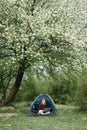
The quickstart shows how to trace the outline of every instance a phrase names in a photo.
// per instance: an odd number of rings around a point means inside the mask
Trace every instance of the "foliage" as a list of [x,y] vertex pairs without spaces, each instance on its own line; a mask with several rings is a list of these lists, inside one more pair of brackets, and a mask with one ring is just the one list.
[[[87,32],[86,21],[86,9],[87,1],[85,0],[84,1],[80,0],[75,1],[75,0],[71,1],[57,0],[48,0],[50,1],[42,0],[0,0],[0,38],[0,67],[4,69],[2,75],[5,76],[5,72],[6,72],[11,69],[10,68],[12,65],[12,75],[14,72],[14,78],[16,77],[18,70],[18,69],[20,65],[24,67],[24,72],[26,72],[28,68],[30,69],[34,69],[42,67],[46,73],[53,75],[63,72],[64,70],[68,70],[68,69],[77,73],[81,73],[82,69],[83,66],[86,70],[87,68],[87,47],[86,36]],[[41,73],[43,73],[42,70]]]
[[[33,79],[31,80],[31,78],[29,79],[29,81],[27,81],[25,84],[26,87],[25,87],[25,89],[24,89],[25,90],[25,93],[23,94],[23,100],[28,101],[31,100],[31,101],[34,100],[35,97],[37,96],[37,90],[36,89],[35,81]],[[27,89],[26,89],[27,88]],[[25,89],[26,89],[26,90]]]
[[[36,86],[36,81],[33,75],[32,75],[32,73],[28,73],[28,75],[25,76],[25,78],[23,79],[23,83],[22,83],[20,90],[17,95],[15,99],[15,101],[19,101],[20,100],[20,101],[29,101],[30,99],[31,101],[34,100],[35,97],[36,97],[38,94],[37,94],[37,86]],[[28,77],[28,75],[30,76]],[[27,73],[26,73],[27,74]],[[26,78],[27,78],[27,79]]]
[[51,81],[50,93],[52,96],[55,102],[64,104],[68,104],[74,101],[75,99],[74,98],[77,85],[77,81],[76,77],[73,77],[76,75],[72,75],[68,74],[67,75],[62,77],[58,80],[55,80]]
[[[85,8],[83,4],[83,2],[79,1],[68,2],[64,1],[50,1],[46,2],[45,0],[37,1],[38,0],[33,1],[23,0],[20,1],[16,0],[12,2],[10,0],[9,2],[5,0],[3,1],[1,0],[1,4],[0,8],[2,13],[1,14],[1,22],[0,26],[2,30],[1,35],[1,58],[6,57],[10,60],[5,61],[9,64],[13,63],[19,63],[23,62],[21,61],[26,62],[26,67],[29,65],[35,65],[39,64],[40,65],[42,61],[45,61],[45,65],[49,64],[47,61],[51,62],[50,64],[55,63],[55,65],[58,61],[58,65],[60,62],[64,66],[66,62],[66,60],[70,62],[73,61],[75,69],[80,62],[84,58],[82,54],[83,52],[85,55],[84,48],[86,46],[85,41],[86,41],[85,36],[85,24],[83,18],[85,18]],[[71,51],[70,50],[68,54],[68,46],[70,48],[69,46],[72,46]],[[78,55],[79,57],[78,61],[77,62]],[[72,49],[73,46],[74,49]],[[72,56],[75,55],[74,57]]]
[[80,81],[78,83],[77,92],[76,90],[76,95],[75,100],[76,98],[76,104],[81,107],[79,108],[83,111],[87,110],[87,79],[86,78],[87,74],[85,73],[83,73],[81,78],[79,79]]
[[[5,66],[4,67],[5,63],[3,62],[1,66],[0,64],[0,101],[3,101],[4,102],[8,93],[8,92],[10,88],[11,83],[13,80],[14,75],[15,77],[15,67],[13,70],[13,65],[9,65],[9,64]],[[9,68],[10,68],[10,69],[9,70]]]
[[48,89],[49,87],[49,81],[48,80],[43,78],[43,80],[39,79],[38,78],[35,73],[36,72],[29,72],[25,74],[22,85],[21,86],[20,90],[17,95],[15,101],[20,101],[18,100],[23,101],[32,101],[40,94],[45,93],[49,93]]

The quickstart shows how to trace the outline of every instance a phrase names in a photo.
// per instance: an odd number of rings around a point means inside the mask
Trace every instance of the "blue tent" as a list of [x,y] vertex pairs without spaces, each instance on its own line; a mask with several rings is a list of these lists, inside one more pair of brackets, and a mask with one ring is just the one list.
[[[49,96],[46,94],[42,94],[38,96],[34,101],[31,106],[30,110],[29,111],[29,115],[36,116],[43,116],[41,115],[43,114],[37,114],[37,110],[39,105],[40,104],[42,99],[45,99],[46,101],[46,108],[50,108],[51,110],[49,114],[46,115],[52,116],[56,115],[57,111],[55,107],[54,103],[50,96]],[[43,115],[44,117],[46,114]]]

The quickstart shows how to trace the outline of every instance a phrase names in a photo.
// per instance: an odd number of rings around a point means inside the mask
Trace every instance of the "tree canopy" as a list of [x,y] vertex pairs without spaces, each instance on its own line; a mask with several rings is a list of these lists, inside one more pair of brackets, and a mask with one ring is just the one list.
[[[12,71],[14,71],[16,76],[19,74],[19,70],[21,71],[22,69],[22,74],[24,73],[27,68],[37,66],[37,67],[42,66],[48,70],[49,66],[51,69],[55,67],[54,72],[59,71],[63,71],[69,69],[81,72],[83,68],[87,69],[87,40],[86,36],[87,32],[87,17],[86,13],[87,7],[87,1],[85,0],[84,1],[80,0],[47,0],[49,1],[43,0],[0,0],[0,13],[1,11],[0,18],[0,52],[0,66],[1,70],[0,72],[4,75],[7,70],[12,67]],[[17,78],[20,77],[19,75]],[[22,76],[21,79],[22,81]]]

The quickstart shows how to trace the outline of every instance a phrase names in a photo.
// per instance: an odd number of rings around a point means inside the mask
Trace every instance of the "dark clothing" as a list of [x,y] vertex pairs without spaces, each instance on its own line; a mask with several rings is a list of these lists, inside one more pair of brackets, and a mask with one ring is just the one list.
[[47,105],[40,104],[38,108],[38,110],[44,110],[44,109],[46,106]]
[[36,108],[38,109],[34,109],[31,111],[35,113],[38,114],[39,110],[44,110],[46,106],[46,105],[41,104]]

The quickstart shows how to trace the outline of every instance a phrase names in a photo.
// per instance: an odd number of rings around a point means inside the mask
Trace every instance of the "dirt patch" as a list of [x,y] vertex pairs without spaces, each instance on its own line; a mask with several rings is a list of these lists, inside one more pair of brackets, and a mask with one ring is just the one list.
[[18,114],[16,113],[0,113],[0,117],[7,117],[18,116]]
[[14,110],[16,109],[12,106],[3,106],[5,107],[0,107],[0,110]]
[[[18,116],[18,113],[15,113],[11,111],[15,111],[15,108],[12,106],[3,106],[5,107],[0,107],[1,112],[2,111],[5,111],[5,113],[0,112],[2,113],[0,113],[0,117],[7,117]],[[6,111],[10,111],[10,112],[6,112]]]

